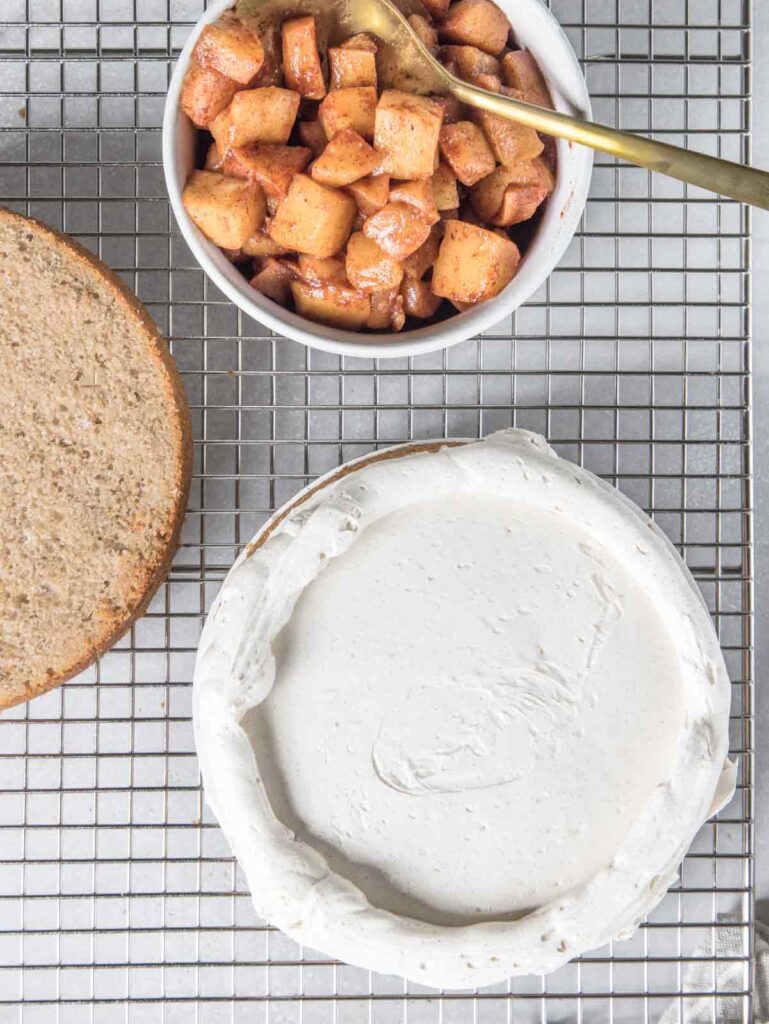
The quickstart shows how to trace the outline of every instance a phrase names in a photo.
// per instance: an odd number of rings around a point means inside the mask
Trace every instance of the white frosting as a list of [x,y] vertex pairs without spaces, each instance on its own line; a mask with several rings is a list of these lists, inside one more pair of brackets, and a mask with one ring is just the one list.
[[730,683],[707,611],[677,552],[639,509],[592,475],[554,456],[541,437],[507,430],[478,443],[365,460],[353,472],[333,474],[273,520],[232,568],[206,623],[196,666],[194,724],[207,797],[244,869],[258,912],[297,940],[349,962],[442,987],[484,986],[514,974],[549,971],[585,950],[630,932],[664,894],[697,827],[734,792],[734,768],[726,763]]

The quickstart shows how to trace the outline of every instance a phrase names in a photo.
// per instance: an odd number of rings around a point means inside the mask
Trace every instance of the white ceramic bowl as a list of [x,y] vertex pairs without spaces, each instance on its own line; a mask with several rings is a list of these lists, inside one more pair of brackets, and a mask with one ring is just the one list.
[[[434,351],[473,337],[510,315],[543,284],[566,249],[578,225],[587,196],[592,168],[592,150],[558,140],[557,188],[547,204],[537,232],[513,281],[495,298],[436,324],[398,333],[361,333],[330,328],[287,311],[258,292],[211,242],[197,229],[182,205],[181,194],[194,160],[196,130],[179,106],[181,87],[195,43],[202,29],[232,6],[232,0],[216,0],[196,25],[180,55],[168,90],[163,127],[163,162],[169,197],[182,234],[199,263],[217,287],[248,315],[277,332],[309,346],[334,353],[368,358],[402,357]],[[579,63],[561,27],[539,0],[495,0],[510,18],[518,44],[532,52],[542,69],[557,110],[590,118],[590,101]]]

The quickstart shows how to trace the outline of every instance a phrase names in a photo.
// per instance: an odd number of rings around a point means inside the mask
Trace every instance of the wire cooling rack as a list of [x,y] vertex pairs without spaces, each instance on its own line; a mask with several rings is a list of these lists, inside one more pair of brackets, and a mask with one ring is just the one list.
[[[148,613],[98,666],[61,688],[0,716],[0,1022],[232,1022],[381,1024],[658,1021],[671,1000],[676,1021],[696,987],[712,1020],[728,1000],[738,1020],[750,1020],[751,874],[751,530],[749,218],[739,206],[599,157],[584,224],[552,279],[516,316],[480,338],[439,354],[395,362],[338,359],[275,337],[237,311],[203,276],[180,239],[166,201],[160,158],[160,124],[169,70],[204,0],[0,0],[0,199],[75,235],[121,273],[169,336],[193,406],[196,472],[181,551]],[[733,682],[732,752],[740,758],[739,790],[729,806],[697,836],[678,883],[631,940],[613,943],[543,979],[531,977],[474,993],[441,993],[343,965],[295,944],[257,919],[225,842],[202,800],[190,726],[191,674],[203,616],[234,557],[272,510],[317,475],[375,447],[409,439],[473,436],[513,424],[546,433],[561,453],[600,474],[649,511],[687,558],[715,619]],[[743,0],[551,0],[584,65],[597,119],[734,159],[749,159],[751,5]],[[729,935],[739,949],[724,955],[719,940]]]

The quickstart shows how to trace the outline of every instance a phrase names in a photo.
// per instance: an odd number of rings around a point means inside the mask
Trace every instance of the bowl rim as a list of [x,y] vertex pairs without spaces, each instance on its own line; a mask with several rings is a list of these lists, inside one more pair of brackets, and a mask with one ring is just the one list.
[[[459,312],[440,322],[404,332],[366,333],[343,330],[319,324],[281,307],[253,289],[221,251],[204,237],[186,212],[181,199],[186,174],[179,152],[179,140],[190,124],[180,108],[181,87],[196,41],[205,27],[234,5],[232,0],[215,0],[194,26],[178,58],[168,88],[162,126],[162,159],[167,191],[179,229],[201,269],[227,298],[247,315],[280,336],[291,338],[309,347],[338,355],[365,358],[403,358],[442,350],[481,334],[514,312],[544,284],[570,244],[583,213],[591,180],[593,150],[557,139],[558,163],[556,190],[550,198],[541,223],[514,279],[496,296],[467,311]],[[523,17],[528,18],[529,32],[541,33],[554,57],[548,62],[538,57],[558,110],[590,118],[592,113],[586,81],[573,48],[560,24],[540,0],[514,0],[519,33]],[[497,0],[505,10],[512,0]],[[553,66],[558,65],[560,78],[555,79]]]

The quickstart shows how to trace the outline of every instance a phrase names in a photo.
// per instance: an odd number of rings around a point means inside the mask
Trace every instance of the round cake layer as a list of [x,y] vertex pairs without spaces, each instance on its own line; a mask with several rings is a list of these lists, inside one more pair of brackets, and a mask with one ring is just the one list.
[[212,609],[201,643],[195,677],[195,729],[206,793],[246,873],[258,912],[299,940],[352,963],[445,987],[487,984],[516,973],[543,972],[634,927],[663,894],[699,824],[733,786],[733,766],[726,766],[729,684],[706,607],[676,552],[639,509],[591,475],[556,457],[540,437],[509,430],[478,444],[380,453],[331,475],[274,518],[236,563]]
[[0,306],[3,310],[0,372],[5,390],[0,408],[0,463],[4,472],[0,493],[0,601],[0,708],[28,699],[77,673],[116,641],[145,606],[166,573],[177,543],[186,505],[191,465],[190,417],[180,381],[164,343],[143,307],[106,266],[71,240],[27,218],[0,209]]

